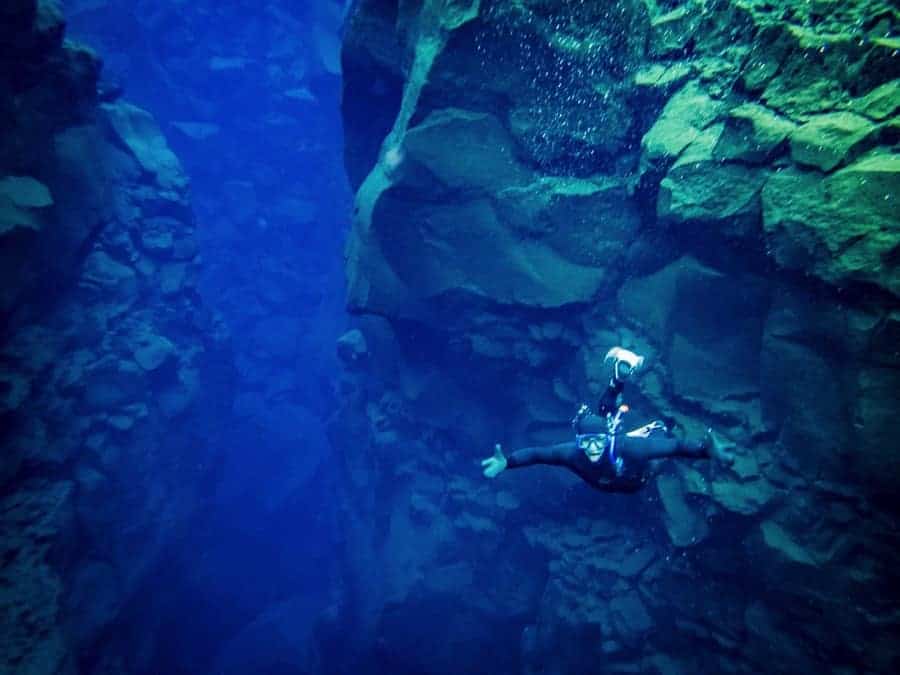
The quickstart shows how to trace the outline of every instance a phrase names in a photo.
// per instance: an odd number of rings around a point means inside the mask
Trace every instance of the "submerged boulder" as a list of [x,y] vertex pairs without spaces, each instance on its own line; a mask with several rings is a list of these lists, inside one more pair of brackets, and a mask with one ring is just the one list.
[[699,137],[701,132],[716,120],[722,109],[722,104],[711,98],[698,82],[693,81],[686,84],[669,100],[658,119],[642,138],[641,143],[642,152],[641,163],[645,168],[673,162],[692,143]]
[[827,172],[850,159],[862,149],[866,142],[870,142],[877,128],[873,123],[863,117],[847,112],[817,115],[796,129],[790,137],[791,157],[797,163]]
[[900,228],[895,201],[900,191],[900,156],[889,152],[873,152],[826,177],[816,172],[788,169],[773,173],[762,189],[763,221],[776,261],[786,268],[808,270],[829,283],[839,286],[853,282],[866,282],[900,296],[900,268],[896,258],[900,241]]
[[402,144],[407,160],[432,173],[440,184],[451,190],[467,190],[480,189],[492,194],[501,189],[521,184],[527,181],[530,174],[516,159],[512,143],[508,133],[495,117],[486,113],[478,113],[460,109],[447,109],[432,113],[420,124],[409,130]]
[[152,116],[145,110],[124,102],[102,105],[103,110],[113,132],[121,143],[130,151],[143,169],[151,174],[161,187],[178,191],[183,190],[187,184],[180,162],[171,150]]
[[713,150],[713,157],[722,160],[735,160],[755,164],[763,164],[771,160],[782,148],[797,125],[764,106],[754,103],[745,103],[730,109],[722,134],[718,139]]
[[723,129],[722,125],[714,125],[701,133],[684,151],[661,182],[657,205],[657,213],[660,220],[678,223],[695,221],[703,223],[719,224],[719,233],[732,232],[740,234],[755,233],[760,213],[759,193],[766,178],[766,172],[740,163],[724,163],[714,156]]
[[680,480],[676,476],[662,475],[657,477],[656,484],[665,513],[664,518],[666,530],[673,545],[680,548],[696,545],[701,542],[707,537],[709,530],[706,520],[705,515],[689,505]]
[[25,176],[9,176],[0,180],[0,239],[20,228],[39,230],[43,225],[41,212],[54,204],[53,199],[46,185],[31,177]]
[[861,98],[853,102],[852,107],[857,113],[878,121],[885,120],[895,115],[900,109],[900,77],[875,88]]
[[490,298],[499,302],[540,307],[555,307],[574,302],[585,302],[597,292],[603,279],[602,271],[587,265],[572,261],[541,242],[519,237],[501,222],[493,204],[485,199],[457,204],[419,205],[391,199],[388,195],[375,213],[380,226],[386,228],[382,241],[382,250],[391,269],[404,284],[408,297],[395,296],[394,301],[401,300],[409,308],[452,291]]

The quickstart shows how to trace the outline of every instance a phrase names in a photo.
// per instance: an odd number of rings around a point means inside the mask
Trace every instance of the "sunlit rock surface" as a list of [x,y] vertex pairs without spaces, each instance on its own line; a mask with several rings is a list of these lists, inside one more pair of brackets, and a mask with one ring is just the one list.
[[0,81],[0,227],[3,333],[0,349],[0,419],[2,423],[2,507],[0,511],[0,672],[30,674],[112,672],[123,655],[152,647],[154,636],[126,637],[108,632],[132,610],[129,606],[166,548],[185,533],[201,502],[211,470],[220,460],[213,436],[196,403],[201,389],[213,377],[229,396],[227,366],[209,367],[227,353],[222,334],[198,298],[194,225],[185,175],[149,113],[119,100],[97,101],[98,59],[86,49],[63,41],[63,22],[52,3],[25,1],[5,4],[0,13],[2,77]]
[[[470,0],[401,3],[361,0],[349,20],[343,50],[348,172],[357,191],[355,224],[347,247],[348,303],[360,316],[358,331],[343,338],[346,409],[331,430],[346,472],[347,592],[342,616],[357,626],[353,649],[331,653],[344,668],[375,662],[391,672],[733,672],[890,672],[900,666],[892,588],[897,584],[896,484],[900,476],[900,450],[890,430],[900,406],[900,365],[896,352],[900,235],[896,163],[898,79],[897,9],[883,2],[718,1],[588,3]],[[601,356],[616,343],[648,355],[649,368],[627,394],[635,426],[657,416],[689,436],[711,425],[739,444],[734,467],[669,462],[639,496],[594,494],[563,471],[538,467],[482,480],[477,463],[498,440],[508,447],[564,440],[577,403],[597,395],[607,380]],[[410,635],[399,628],[424,623],[430,628]]]

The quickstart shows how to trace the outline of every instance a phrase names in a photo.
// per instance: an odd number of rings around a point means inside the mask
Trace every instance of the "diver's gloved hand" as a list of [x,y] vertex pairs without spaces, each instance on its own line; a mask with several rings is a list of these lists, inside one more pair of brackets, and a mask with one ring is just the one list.
[[614,375],[617,380],[628,376],[638,370],[644,364],[644,357],[622,347],[617,346],[610,349],[605,356],[604,363],[610,359],[614,359]]
[[484,476],[490,478],[494,478],[507,468],[507,460],[501,448],[500,444],[496,444],[493,456],[482,461],[483,471]]

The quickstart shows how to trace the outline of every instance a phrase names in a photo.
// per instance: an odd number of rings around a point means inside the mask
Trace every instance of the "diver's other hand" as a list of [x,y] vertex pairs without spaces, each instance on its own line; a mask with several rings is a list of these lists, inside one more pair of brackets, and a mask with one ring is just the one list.
[[604,362],[614,358],[614,371],[616,379],[630,375],[641,367],[644,362],[644,357],[639,355],[634,352],[619,346],[610,349],[605,356]]
[[507,468],[507,459],[503,452],[500,444],[496,444],[493,456],[486,459],[482,460],[483,473],[485,477],[494,478]]

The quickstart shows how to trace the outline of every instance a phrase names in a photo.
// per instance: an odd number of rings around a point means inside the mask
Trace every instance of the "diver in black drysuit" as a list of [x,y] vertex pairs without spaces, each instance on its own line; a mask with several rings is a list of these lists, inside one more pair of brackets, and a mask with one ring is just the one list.
[[[624,388],[624,383],[619,374],[624,370],[617,361],[613,376],[598,405],[596,414],[589,412],[586,406],[582,406],[573,422],[576,439],[559,444],[524,448],[505,456],[498,444],[494,456],[482,462],[485,476],[493,478],[504,470],[542,464],[566,467],[592,487],[608,492],[635,492],[650,478],[649,460],[673,457],[690,458],[714,458],[726,464],[733,463],[733,455],[709,430],[706,438],[701,441],[683,442],[658,431],[665,428],[658,421],[629,434],[618,431],[620,409],[618,400]],[[641,358],[626,350],[620,352],[635,358],[632,362],[643,363]]]

